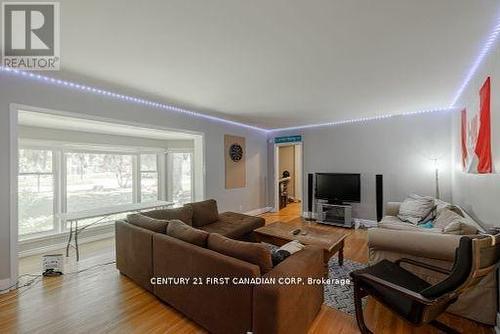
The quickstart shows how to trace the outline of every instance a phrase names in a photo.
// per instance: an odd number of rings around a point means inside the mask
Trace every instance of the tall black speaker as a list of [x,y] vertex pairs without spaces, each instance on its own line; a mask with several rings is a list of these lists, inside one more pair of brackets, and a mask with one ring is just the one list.
[[307,211],[307,215],[306,219],[309,220],[313,220],[313,196],[314,198],[313,191],[313,184],[314,174],[310,173],[308,175],[307,191],[308,190],[307,195],[308,193]]
[[376,207],[377,221],[379,222],[382,220],[383,216],[383,175],[377,173],[376,178]]

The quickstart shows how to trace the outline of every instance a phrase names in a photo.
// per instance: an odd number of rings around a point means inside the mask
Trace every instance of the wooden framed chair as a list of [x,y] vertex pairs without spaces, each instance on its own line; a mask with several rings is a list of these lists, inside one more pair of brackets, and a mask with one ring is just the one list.
[[[418,326],[429,324],[447,333],[459,333],[450,327],[436,320],[463,292],[474,287],[487,275],[495,270],[500,259],[500,234],[492,235],[465,236],[461,238],[455,253],[455,259],[453,267],[449,270],[409,259],[404,258],[394,262],[383,260],[378,263],[367,268],[350,272],[354,285],[354,299],[357,323],[362,334],[372,333],[365,324],[362,307],[362,298],[369,295],[389,308],[399,316],[413,325]],[[445,279],[438,283],[433,285],[401,267],[402,262],[448,275]]]

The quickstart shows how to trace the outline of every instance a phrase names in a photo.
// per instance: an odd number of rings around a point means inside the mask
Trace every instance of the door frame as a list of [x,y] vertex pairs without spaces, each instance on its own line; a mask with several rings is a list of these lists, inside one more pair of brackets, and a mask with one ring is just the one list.
[[[283,146],[300,146],[300,153],[299,157],[300,163],[300,178],[301,182],[300,186],[301,200],[301,208],[300,215],[302,216],[303,212],[304,202],[304,165],[304,146],[302,140],[301,142],[279,143],[274,143],[274,173],[273,177],[274,197],[273,212],[279,212],[279,181],[280,177],[279,172],[279,148]],[[296,159],[294,155],[294,162]]]

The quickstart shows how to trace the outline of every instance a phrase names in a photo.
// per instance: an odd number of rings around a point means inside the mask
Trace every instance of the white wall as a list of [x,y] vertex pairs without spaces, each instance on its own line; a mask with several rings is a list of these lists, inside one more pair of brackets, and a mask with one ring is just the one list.
[[[376,219],[375,174],[384,174],[384,201],[401,201],[410,193],[433,196],[435,192],[434,172],[432,158],[440,157],[441,163],[441,199],[451,201],[450,159],[451,131],[449,127],[452,118],[451,111],[395,117],[387,119],[338,126],[313,128],[297,131],[274,133],[272,137],[286,135],[299,134],[303,135],[304,165],[304,174],[303,185],[304,203],[307,203],[307,173],[322,172],[361,173],[361,203],[353,205],[353,214],[355,218]],[[273,198],[272,187],[270,197]]]
[[[254,130],[215,121],[209,121],[180,114],[172,113],[140,105],[127,103],[107,97],[100,96],[42,83],[0,72],[0,152],[2,157],[0,164],[0,281],[10,277],[10,208],[11,202],[10,183],[11,162],[9,158],[11,142],[10,118],[9,105],[13,103],[95,116],[130,122],[137,122],[146,126],[186,130],[204,133],[205,138],[206,176],[206,197],[218,199],[220,211],[232,210],[237,211],[247,211],[268,206],[266,200],[267,150],[266,138],[264,134]],[[247,151],[247,187],[228,191],[224,187],[224,133],[234,134],[246,137]]]
[[462,207],[483,226],[500,226],[500,208],[498,204],[500,199],[500,158],[500,46],[498,42],[493,50],[484,61],[467,87],[458,105],[466,107],[469,121],[473,114],[479,112],[479,91],[487,77],[491,76],[491,120],[492,142],[492,153],[495,173],[483,175],[464,173],[461,166],[461,147],[460,114],[453,116],[452,129],[452,147],[453,154],[452,185],[453,201]]

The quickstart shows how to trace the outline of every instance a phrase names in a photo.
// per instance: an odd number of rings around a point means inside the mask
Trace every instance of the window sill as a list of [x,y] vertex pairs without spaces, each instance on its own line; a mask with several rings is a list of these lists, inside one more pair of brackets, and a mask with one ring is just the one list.
[[[26,239],[19,241],[19,251],[18,253],[19,257],[23,257],[41,254],[47,252],[58,251],[65,252],[65,248],[69,237],[69,231],[61,233],[53,234]],[[97,225],[85,230],[79,234],[79,244],[82,244],[102,239],[114,237],[114,222]]]

